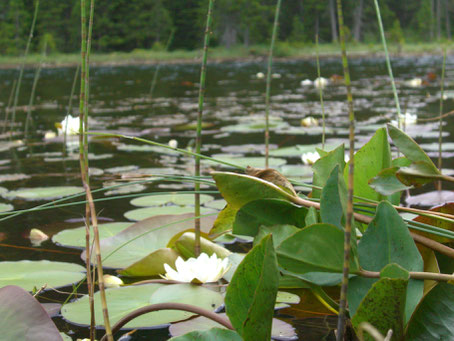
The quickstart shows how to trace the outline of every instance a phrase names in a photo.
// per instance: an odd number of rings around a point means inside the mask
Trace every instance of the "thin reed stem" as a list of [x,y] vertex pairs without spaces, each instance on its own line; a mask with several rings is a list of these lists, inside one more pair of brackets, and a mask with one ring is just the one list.
[[386,63],[392,87],[397,113],[397,117],[398,127],[400,130],[401,126],[400,120],[401,114],[401,110],[399,100],[392,69],[389,54],[386,40],[382,20],[378,0],[374,0],[375,7],[377,16],[377,20],[379,25],[380,34],[385,54],[386,59]]
[[24,133],[26,140],[28,136],[29,125],[32,123],[32,115],[31,115],[36,89],[42,68],[42,64],[46,56],[47,44],[47,40],[45,40],[42,51],[42,54],[40,62],[38,67],[35,73],[29,102],[27,109],[27,114],[25,124],[25,129]]
[[265,168],[268,168],[269,164],[269,126],[270,104],[271,83],[272,71],[272,66],[273,52],[276,38],[278,30],[280,9],[281,7],[281,0],[278,0],[277,2],[273,27],[271,40],[268,57],[268,62],[266,84],[265,103],[266,107],[265,118]]
[[24,71],[25,61],[29,51],[34,32],[39,6],[39,0],[36,0],[34,14],[27,42],[20,69],[17,85],[15,90],[15,94],[13,108],[12,112],[11,123],[10,137],[11,139],[14,129],[15,119],[20,89]]
[[[211,33],[210,31],[212,19],[212,13],[214,4],[214,0],[209,0],[206,24],[204,40],[203,56],[202,60],[200,80],[199,90],[198,107],[196,138],[196,153],[199,154],[195,156],[195,175],[196,177],[200,176],[200,159],[199,155],[201,150],[202,140],[202,121],[204,101],[205,91],[206,70],[208,53],[208,49]],[[195,238],[194,251],[196,258],[200,253],[200,219],[195,219]],[[198,192],[200,189],[200,184],[195,182],[195,215],[196,217],[200,216],[200,195]]]
[[[319,86],[319,94],[321,107],[322,115],[322,150],[324,150],[325,142],[325,113],[323,95],[323,86]],[[319,80],[321,78],[321,74],[319,56],[319,38],[318,34],[315,35],[316,51],[316,56],[317,72],[317,76]]]
[[344,78],[347,91],[347,98],[349,110],[349,156],[350,160],[349,164],[348,181],[348,196],[346,218],[344,237],[344,258],[342,284],[340,293],[339,314],[337,328],[337,341],[342,340],[344,336],[346,313],[347,295],[349,276],[349,272],[351,245],[351,238],[353,219],[354,214],[353,207],[354,175],[354,161],[355,139],[355,118],[353,106],[353,99],[351,89],[350,75],[346,50],[344,21],[341,0],[337,0],[337,8],[339,27],[339,31],[342,54],[342,61],[344,74]]
[[[158,75],[161,65],[161,63],[160,63],[156,66],[155,71],[152,80],[149,93],[149,97],[150,99],[154,97],[153,96],[154,91],[157,81]],[[167,52],[173,40],[174,35],[175,31],[175,28],[173,28],[170,34],[165,47],[165,51]]]
[[[442,113],[443,115],[444,91],[445,74],[446,62],[447,48],[445,47],[444,46],[443,55],[442,72],[441,76],[440,95],[439,120],[439,126],[438,149],[438,168],[441,173],[442,170],[442,142],[443,126]],[[438,181],[437,184],[437,190],[441,191],[442,189],[442,181]]]
[[8,124],[8,118],[9,112],[11,108],[12,102],[16,87],[17,83],[17,81],[18,80],[14,79],[11,90],[7,105],[5,109],[5,117],[4,121],[3,128],[2,132],[4,133],[6,132],[6,128]]

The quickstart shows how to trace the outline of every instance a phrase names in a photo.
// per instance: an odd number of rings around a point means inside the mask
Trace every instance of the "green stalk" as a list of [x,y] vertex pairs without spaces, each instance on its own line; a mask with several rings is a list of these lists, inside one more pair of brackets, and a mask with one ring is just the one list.
[[[320,85],[319,90],[320,101],[322,113],[322,150],[324,150],[325,140],[325,114],[323,96],[323,87],[321,86]],[[320,65],[319,56],[319,38],[317,33],[315,37],[316,47],[316,55],[317,73],[319,80],[321,77]]]
[[22,61],[20,68],[19,76],[17,84],[15,91],[15,94],[12,114],[11,121],[11,133],[10,137],[11,137],[14,129],[15,118],[21,84],[23,76],[24,71],[25,61],[29,51],[34,32],[34,30],[38,13],[39,4],[39,0],[36,0],[34,14],[31,26],[30,31]]
[[29,102],[27,110],[27,114],[25,124],[25,129],[24,133],[26,140],[28,136],[28,131],[29,125],[32,121],[32,117],[31,115],[36,89],[42,68],[42,64],[44,59],[45,59],[47,46],[47,40],[46,40],[43,47],[41,59],[38,67],[35,73],[32,88]]
[[[210,30],[212,19],[212,13],[214,2],[214,0],[209,1],[208,9],[205,32],[204,41],[203,55],[201,69],[199,92],[198,107],[196,138],[196,153],[200,155],[202,140],[202,118],[204,101],[205,89],[206,69],[209,43],[210,39]],[[200,219],[195,219],[195,237],[194,252],[197,257],[200,253]],[[195,196],[195,215],[196,217],[200,216],[200,194],[196,193]],[[196,177],[200,176],[200,157],[196,154],[195,161],[195,175]],[[200,184],[195,182],[195,190],[197,193],[200,189]]]
[[[159,63],[156,67],[153,77],[149,93],[150,100],[153,96],[153,94],[157,81],[157,79],[160,67],[161,67],[161,63]],[[175,31],[175,28],[172,28],[171,32],[166,44],[165,51],[167,52],[173,40],[174,35]]]
[[[77,64],[77,65],[75,73],[73,80],[68,106],[66,113],[66,117],[70,116],[71,115],[72,117],[72,104],[75,90],[79,73],[80,69],[80,64]],[[65,127],[61,127],[64,132],[63,151],[63,156],[66,156],[66,150],[67,132],[68,124],[69,120],[67,118]]]
[[269,50],[266,86],[265,102],[266,106],[265,121],[265,168],[268,168],[269,162],[269,123],[270,101],[271,82],[272,60],[274,47],[278,29],[280,8],[281,6],[281,0],[278,0],[277,2],[273,27],[272,36]]
[[386,40],[382,20],[378,0],[374,0],[375,7],[377,16],[381,38],[386,58],[386,62],[389,75],[391,82],[397,112],[397,116],[398,128],[401,128],[400,120],[401,114],[401,110],[397,91],[394,78],[392,69]]
[[[442,144],[443,122],[442,118],[443,110],[443,103],[445,74],[447,48],[445,47],[443,51],[443,59],[442,68],[441,83],[440,87],[441,87],[440,101],[439,116],[440,117],[439,122],[438,153],[438,168],[441,173],[442,167]],[[438,181],[437,184],[437,188],[440,192],[442,189],[442,181]]]
[[342,60],[345,84],[347,89],[347,98],[349,110],[349,158],[350,156],[348,179],[348,195],[345,230],[344,233],[344,253],[343,274],[339,306],[339,314],[337,328],[337,341],[343,340],[345,326],[346,312],[347,294],[349,275],[349,266],[351,246],[351,236],[353,220],[353,201],[354,179],[354,170],[355,118],[353,106],[353,99],[351,89],[351,85],[345,41],[345,29],[342,8],[341,0],[337,0],[338,19],[339,25],[339,31],[342,54]]
[[8,122],[8,118],[9,112],[11,108],[13,98],[13,94],[14,95],[17,83],[17,82],[16,78],[13,82],[10,94],[8,101],[8,103],[5,109],[5,117],[3,127],[3,133],[5,133]]

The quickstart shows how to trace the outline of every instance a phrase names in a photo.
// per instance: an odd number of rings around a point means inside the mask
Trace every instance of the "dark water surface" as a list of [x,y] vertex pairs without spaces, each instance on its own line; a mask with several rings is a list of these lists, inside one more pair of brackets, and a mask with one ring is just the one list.
[[[199,73],[200,65],[162,65],[153,97],[148,96],[155,66],[96,67],[91,69],[90,110],[90,129],[95,131],[118,132],[166,143],[171,139],[176,139],[180,147],[193,146],[195,132],[181,126],[196,121]],[[46,131],[56,131],[55,123],[62,121],[65,116],[75,68],[56,68],[42,70],[36,94],[31,143],[16,147],[3,149],[10,135],[3,135],[0,144],[0,185],[10,190],[19,188],[58,185],[81,185],[78,160],[61,160],[62,139],[43,140]],[[263,156],[263,133],[259,126],[254,132],[246,126],[252,122],[261,123],[264,112],[265,81],[256,77],[257,72],[265,72],[265,63],[230,62],[209,65],[208,70],[204,122],[209,123],[203,134],[203,153],[207,155]],[[320,128],[302,128],[299,122],[303,117],[312,116],[322,121],[318,90],[313,86],[300,86],[302,79],[316,79],[315,62],[295,61],[275,64],[274,71],[282,76],[272,81],[272,115],[276,124],[271,133],[272,149],[321,142]],[[90,151],[95,157],[90,160],[90,167],[95,168],[91,181],[92,188],[107,186],[129,171],[150,173],[149,168],[165,168],[164,172],[176,174],[190,174],[193,168],[191,159],[173,154],[125,150],[125,145],[141,145],[132,141],[117,139],[91,139]],[[374,131],[395,117],[395,105],[384,61],[380,57],[351,60],[354,103],[357,120],[357,146],[364,144]],[[441,74],[441,57],[420,57],[393,59],[393,67],[398,86],[402,110],[426,118],[437,116],[439,111],[440,80],[430,81],[428,73]],[[0,243],[31,248],[27,235],[31,228],[38,228],[50,235],[64,229],[80,226],[84,209],[83,205],[26,214],[0,222]],[[345,86],[332,83],[323,90],[326,111],[327,143],[348,142],[348,117]],[[60,247],[47,240],[40,249],[67,251],[76,254],[63,254],[0,246],[0,261],[30,259],[34,260],[45,259],[73,262],[83,265],[77,250]],[[293,321],[301,340],[331,340],[334,318],[315,315],[310,318]],[[128,199],[99,202],[96,207],[101,221],[127,221],[123,214],[133,208]],[[25,73],[14,130],[19,134],[12,139],[23,139],[25,111],[20,107],[27,105],[35,71],[28,68]],[[421,144],[430,144],[438,141],[438,122],[425,122],[407,127],[407,131]],[[0,70],[0,106],[2,123],[12,83],[18,74],[18,70]],[[450,116],[445,120],[443,141],[448,143],[444,160],[447,175],[453,167],[454,117]],[[277,162],[283,172],[295,171],[299,179],[310,181],[310,170],[302,165],[300,155],[294,155]],[[446,93],[444,113],[454,109],[453,68],[454,58],[448,58],[445,87]],[[135,190],[142,193],[175,189],[190,189],[192,185],[155,181]],[[322,75],[327,78],[342,74],[341,60],[322,60]],[[134,334],[134,340],[167,340],[169,331],[165,328],[151,332],[138,332]],[[75,331],[74,337],[86,337],[88,331],[55,319],[62,331]],[[16,210],[32,207],[43,202],[0,199],[0,203],[11,203]],[[29,178],[13,181],[1,177],[7,174],[26,174]],[[417,77],[423,79],[423,85],[414,88],[405,82]],[[41,300],[64,299],[64,295],[48,292]],[[278,312],[291,321],[292,310]],[[78,99],[74,97],[74,114],[78,113]],[[302,168],[282,167],[282,162]],[[206,172],[214,165],[204,162]],[[112,169],[112,167],[136,166],[124,169]],[[434,148],[429,155],[435,158],[437,153]],[[430,185],[422,190],[431,191],[434,187]],[[97,198],[107,197],[102,192]]]

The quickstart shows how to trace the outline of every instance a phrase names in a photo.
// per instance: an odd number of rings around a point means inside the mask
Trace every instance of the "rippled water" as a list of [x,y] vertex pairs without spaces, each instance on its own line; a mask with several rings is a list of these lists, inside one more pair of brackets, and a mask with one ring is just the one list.
[[[199,65],[186,64],[182,65],[162,65],[153,97],[148,96],[155,66],[95,67],[91,69],[90,130],[121,133],[166,143],[171,139],[176,139],[181,147],[194,146],[194,131],[184,126],[196,120],[198,91]],[[263,156],[263,125],[265,81],[256,77],[256,72],[265,72],[265,62],[230,62],[209,65],[208,70],[204,121],[207,125],[203,133],[203,154],[240,159],[245,156]],[[0,142],[0,185],[9,190],[18,188],[57,185],[80,185],[79,166],[76,153],[62,159],[62,138],[44,140],[45,131],[56,131],[54,123],[62,121],[65,115],[75,68],[43,69],[36,93],[32,134],[29,144],[8,144],[9,134],[2,135]],[[271,149],[319,143],[321,139],[321,127],[304,128],[300,124],[302,117],[311,116],[321,120],[321,109],[318,90],[313,86],[300,86],[302,79],[316,79],[315,62],[304,61],[276,62],[273,70],[282,76],[272,82],[272,112]],[[123,139],[102,139],[92,138],[90,146],[93,188],[111,185],[129,173],[134,175],[160,172],[178,174],[192,173],[193,162],[190,158],[167,152],[157,152],[144,149],[141,144]],[[374,131],[395,117],[395,105],[383,58],[363,58],[350,61],[355,110],[357,117],[357,146],[363,145]],[[30,228],[38,228],[51,235],[63,229],[81,225],[83,206],[78,206],[26,214],[0,223],[0,260],[45,259],[69,261],[82,264],[78,254],[61,254],[8,247],[3,244],[31,247],[26,237]],[[441,74],[441,57],[420,57],[394,59],[393,65],[403,111],[418,115],[418,119],[438,116],[440,91],[439,78],[431,82],[427,73]],[[345,89],[341,83],[332,82],[323,91],[326,116],[327,144],[348,142],[348,118]],[[321,318],[315,315],[309,319],[300,319],[294,322],[300,337],[306,340],[319,340],[330,335],[331,318]],[[427,148],[430,156],[436,157],[438,132],[438,122],[425,122],[406,127],[408,133]],[[292,153],[288,156],[277,154],[273,164],[290,177],[310,181],[310,168],[301,165],[300,153]],[[133,208],[127,199],[99,202],[97,208],[101,221],[125,221],[124,213]],[[26,70],[22,88],[13,139],[23,139],[24,107],[27,103],[35,70]],[[444,166],[448,175],[453,167],[454,143],[454,117],[446,118],[444,129],[445,155]],[[0,105],[3,123],[4,112],[13,80],[17,75],[17,70],[0,70]],[[133,187],[129,191],[142,193],[192,187],[192,185],[156,181],[145,185]],[[448,58],[445,87],[446,91],[445,112],[454,110],[453,69],[454,59]],[[327,78],[342,74],[341,60],[328,59],[322,61],[322,75]],[[43,202],[0,199],[0,203],[12,204],[15,209],[24,209]],[[85,336],[87,331],[58,321],[60,328],[76,330],[78,336]],[[75,252],[49,242],[43,244],[42,249]],[[423,79],[423,86],[411,87],[405,82],[416,77]],[[156,339],[166,340],[168,335],[166,329],[152,333]],[[281,315],[310,316],[302,312],[282,311]],[[136,340],[148,338],[150,334],[142,332],[134,334]],[[61,295],[50,292],[46,298],[61,299]],[[204,162],[204,171],[218,166]],[[78,101],[75,96],[74,107],[77,114]],[[103,193],[99,198],[115,194]],[[424,190],[433,190],[430,185]]]

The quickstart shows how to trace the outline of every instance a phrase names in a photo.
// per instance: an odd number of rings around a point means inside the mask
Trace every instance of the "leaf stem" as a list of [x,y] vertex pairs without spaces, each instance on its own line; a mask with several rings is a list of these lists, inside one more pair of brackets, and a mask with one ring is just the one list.
[[[442,282],[454,281],[454,275],[444,274],[440,273],[424,272],[409,272],[410,277],[411,279],[424,280],[432,280]],[[380,272],[370,271],[362,269],[359,271],[359,275],[366,278],[380,278]]]

